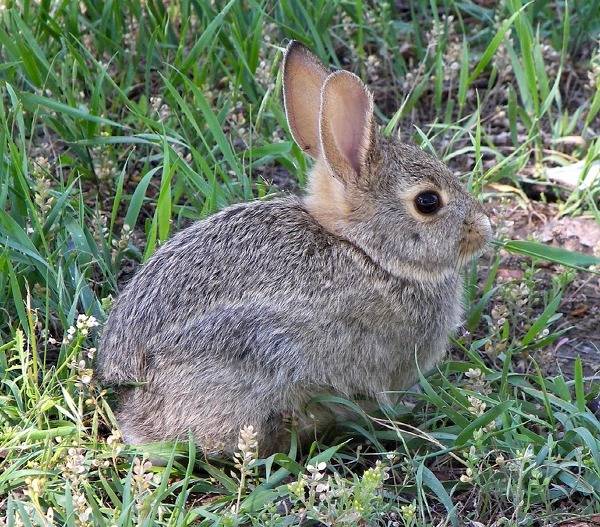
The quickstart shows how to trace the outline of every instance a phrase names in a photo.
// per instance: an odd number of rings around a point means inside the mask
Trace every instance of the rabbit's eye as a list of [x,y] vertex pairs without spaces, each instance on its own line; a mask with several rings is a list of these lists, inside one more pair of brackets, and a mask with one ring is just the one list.
[[426,191],[428,192],[423,192],[417,195],[415,199],[415,205],[418,211],[423,214],[432,214],[436,212],[440,208],[442,204],[441,199],[438,193],[430,191]]

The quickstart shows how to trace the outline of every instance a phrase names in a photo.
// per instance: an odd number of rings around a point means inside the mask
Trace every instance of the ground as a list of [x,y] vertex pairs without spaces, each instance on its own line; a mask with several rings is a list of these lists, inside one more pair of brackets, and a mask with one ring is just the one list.
[[[560,370],[572,379],[574,362],[578,355],[582,358],[585,374],[594,375],[600,368],[600,282],[596,276],[584,272],[575,274],[572,282],[565,288],[559,309],[563,316],[556,329],[568,329],[568,332],[549,350],[543,350],[550,355],[544,359],[544,371],[548,374],[555,374]],[[566,247],[574,251],[591,254],[600,242],[600,224],[592,218],[560,217],[557,205],[530,201],[526,203],[511,200],[498,203],[490,203],[489,214],[497,227],[503,230],[507,237],[512,239],[525,240],[532,238],[556,247]],[[525,274],[523,268],[527,261],[522,257],[507,254],[502,258],[498,271],[498,281],[502,283],[521,283]],[[562,272],[560,268],[548,262],[540,273],[538,287],[542,288],[550,286],[552,276]]]

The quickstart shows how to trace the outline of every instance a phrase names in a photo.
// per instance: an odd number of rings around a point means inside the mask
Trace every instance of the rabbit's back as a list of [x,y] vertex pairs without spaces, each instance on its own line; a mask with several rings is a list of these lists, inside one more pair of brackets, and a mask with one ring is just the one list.
[[308,310],[314,296],[319,294],[335,272],[339,276],[340,270],[334,268],[335,253],[339,248],[334,236],[323,230],[305,210],[300,199],[286,198],[267,202],[254,202],[232,206],[180,232],[157,251],[132,279],[114,305],[104,330],[98,360],[99,371],[105,381],[117,383],[143,379],[151,340],[166,331],[173,332],[209,312],[246,302],[259,306],[263,301],[268,304],[279,305],[294,299],[305,303]]

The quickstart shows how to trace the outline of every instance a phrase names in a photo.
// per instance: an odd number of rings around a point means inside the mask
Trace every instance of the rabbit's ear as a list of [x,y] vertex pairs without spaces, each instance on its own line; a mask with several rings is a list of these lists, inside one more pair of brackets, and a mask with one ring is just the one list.
[[360,175],[365,163],[367,155],[372,148],[374,139],[373,128],[373,99],[369,90],[357,76],[347,71],[337,71],[329,76],[324,83],[321,96],[320,125],[320,137],[322,154],[333,175],[345,182],[356,181]]
[[287,48],[283,65],[283,85],[284,103],[288,124],[295,142],[306,152],[314,158],[319,157],[319,115],[321,90],[327,76],[328,72],[318,58],[299,42],[292,40]]

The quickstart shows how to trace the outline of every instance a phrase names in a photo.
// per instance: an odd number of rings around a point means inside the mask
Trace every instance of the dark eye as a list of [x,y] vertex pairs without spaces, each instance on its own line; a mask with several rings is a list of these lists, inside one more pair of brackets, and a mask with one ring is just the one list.
[[431,191],[426,191],[428,192],[423,192],[417,195],[415,199],[415,205],[418,211],[423,214],[432,214],[441,208],[442,203],[439,194]]

